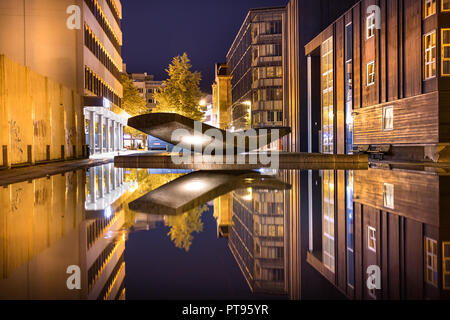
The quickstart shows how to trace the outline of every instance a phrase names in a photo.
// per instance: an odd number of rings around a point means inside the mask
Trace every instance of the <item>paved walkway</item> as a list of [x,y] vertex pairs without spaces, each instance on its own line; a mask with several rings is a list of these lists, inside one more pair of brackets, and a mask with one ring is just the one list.
[[57,162],[40,165],[4,170],[0,171],[0,186],[3,186],[11,184],[35,179],[62,173],[105,164],[114,162],[112,158],[105,159],[91,159]]

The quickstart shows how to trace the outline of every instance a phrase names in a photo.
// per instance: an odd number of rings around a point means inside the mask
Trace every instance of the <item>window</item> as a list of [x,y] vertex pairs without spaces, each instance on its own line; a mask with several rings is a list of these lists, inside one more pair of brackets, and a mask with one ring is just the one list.
[[334,175],[334,171],[323,171],[322,199],[323,199],[322,211],[323,217],[323,239],[322,237],[323,245],[323,263],[325,267],[329,270],[334,273],[335,271],[335,221],[334,223],[335,216]]
[[346,60],[345,69],[345,107],[346,129],[345,135],[346,141],[346,153],[348,154],[352,153],[353,149],[353,139],[354,119],[352,114],[353,112],[353,52],[353,28],[351,23],[346,26],[345,39],[345,54]]
[[443,249],[443,286],[444,290],[450,290],[450,242],[444,242],[442,243]]
[[393,106],[388,106],[383,108],[383,131],[390,131],[394,129],[394,110]]
[[394,210],[395,209],[394,202],[394,185],[386,183],[385,183],[383,187],[383,197],[384,207],[390,209]]
[[367,17],[366,25],[367,31],[367,39],[368,39],[372,38],[375,34],[376,26],[376,15],[377,14],[373,13],[371,15]]
[[426,80],[432,78],[436,76],[436,32],[434,31],[424,36],[424,80]]
[[424,256],[425,258],[425,278],[426,282],[434,286],[438,287],[438,281],[437,258],[437,241],[426,237],[425,238]]
[[441,47],[442,53],[441,52],[442,60],[442,68],[441,72],[442,76],[450,76],[450,29],[442,29],[442,35],[441,39],[442,43]]
[[441,0],[442,6],[441,10],[444,12],[449,12],[450,10],[450,0]]
[[377,252],[376,247],[376,229],[370,226],[368,228],[368,249],[376,253]]
[[375,84],[375,61],[373,61],[367,64],[367,87],[371,86]]
[[333,38],[331,37],[322,44],[321,48],[322,64],[321,62],[322,74],[322,152],[332,154],[334,151],[334,138],[333,134],[334,128],[334,91],[333,87],[334,83],[333,72]]
[[436,0],[424,0],[424,10],[423,8],[424,14],[424,18],[427,18],[436,13]]
[[346,207],[347,229],[347,234],[346,238],[347,246],[347,282],[350,287],[354,288],[355,284],[355,261],[354,244],[355,244],[354,219],[354,172],[349,170],[346,174]]

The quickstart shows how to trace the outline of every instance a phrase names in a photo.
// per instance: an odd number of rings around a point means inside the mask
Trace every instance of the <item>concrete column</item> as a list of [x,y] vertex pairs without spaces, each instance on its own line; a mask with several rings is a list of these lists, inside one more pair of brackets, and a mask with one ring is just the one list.
[[113,192],[116,188],[116,171],[117,169],[112,166],[111,173],[111,184],[112,190]]
[[94,111],[89,111],[89,121],[88,125],[89,127],[88,129],[89,141],[90,155],[94,155],[95,153],[95,119],[96,115]]
[[99,115],[99,142],[100,154],[103,154],[104,140],[104,132],[103,127],[104,121],[104,117],[103,115]]
[[111,122],[111,148],[113,152],[116,151],[116,131],[115,133],[116,127],[116,122],[113,120],[111,120],[112,124]]
[[91,203],[95,203],[96,199],[96,169],[94,168],[90,168],[89,171],[89,187],[90,197],[89,199]]
[[104,168],[103,166],[99,166],[98,168],[99,170],[98,181],[99,197],[102,198],[103,198],[105,193],[104,190],[103,180],[104,176]]
[[105,125],[106,123],[106,130],[105,134],[106,142],[106,151],[107,153],[111,151],[110,148],[110,119],[106,118],[105,121],[106,119]]

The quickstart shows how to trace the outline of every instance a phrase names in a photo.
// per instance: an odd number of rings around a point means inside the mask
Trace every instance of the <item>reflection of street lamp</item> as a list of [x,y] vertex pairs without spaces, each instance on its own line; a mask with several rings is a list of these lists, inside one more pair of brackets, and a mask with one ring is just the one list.
[[204,107],[205,105],[206,107],[206,100],[204,99],[203,98],[200,102],[200,106]]

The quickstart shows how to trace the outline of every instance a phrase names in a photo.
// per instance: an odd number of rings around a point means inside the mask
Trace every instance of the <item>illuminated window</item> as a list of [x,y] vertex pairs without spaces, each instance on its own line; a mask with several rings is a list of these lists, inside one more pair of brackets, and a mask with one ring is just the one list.
[[450,29],[442,29],[442,35],[441,39],[442,43],[441,47],[442,53],[441,52],[442,60],[442,76],[450,76]]
[[376,229],[370,226],[368,228],[368,249],[376,253]]
[[425,256],[425,278],[426,282],[432,285],[437,287],[438,283],[437,257],[437,241],[433,240],[429,238],[425,237],[424,258]]
[[335,215],[334,176],[334,171],[323,171],[323,179],[322,194],[323,204],[322,208],[323,220],[323,263],[325,267],[329,270],[334,273],[335,271],[335,222],[334,224]]
[[434,31],[424,36],[424,80],[426,80],[432,78],[436,76],[436,32]]
[[366,25],[367,33],[367,39],[368,39],[372,38],[375,34],[376,26],[376,17],[375,13],[372,13],[371,15],[367,17]]
[[442,243],[443,249],[443,288],[446,290],[450,290],[450,242],[444,242]]
[[450,0],[441,0],[442,5],[441,10],[444,12],[449,12],[450,10]]
[[424,18],[426,18],[430,16],[435,14],[436,12],[436,0],[424,0],[424,10],[423,8],[424,14]]
[[395,209],[394,202],[394,185],[386,183],[385,182],[383,189],[383,197],[384,207],[390,209],[394,210]]
[[383,108],[383,131],[390,131],[394,129],[394,110],[393,106],[388,106]]
[[334,91],[333,84],[334,86],[333,73],[333,38],[331,37],[323,43],[321,47],[322,66],[322,139],[322,152],[332,154],[334,151],[334,138],[333,134],[334,124]]
[[368,87],[374,85],[375,83],[375,61],[373,61],[367,64],[367,85]]

